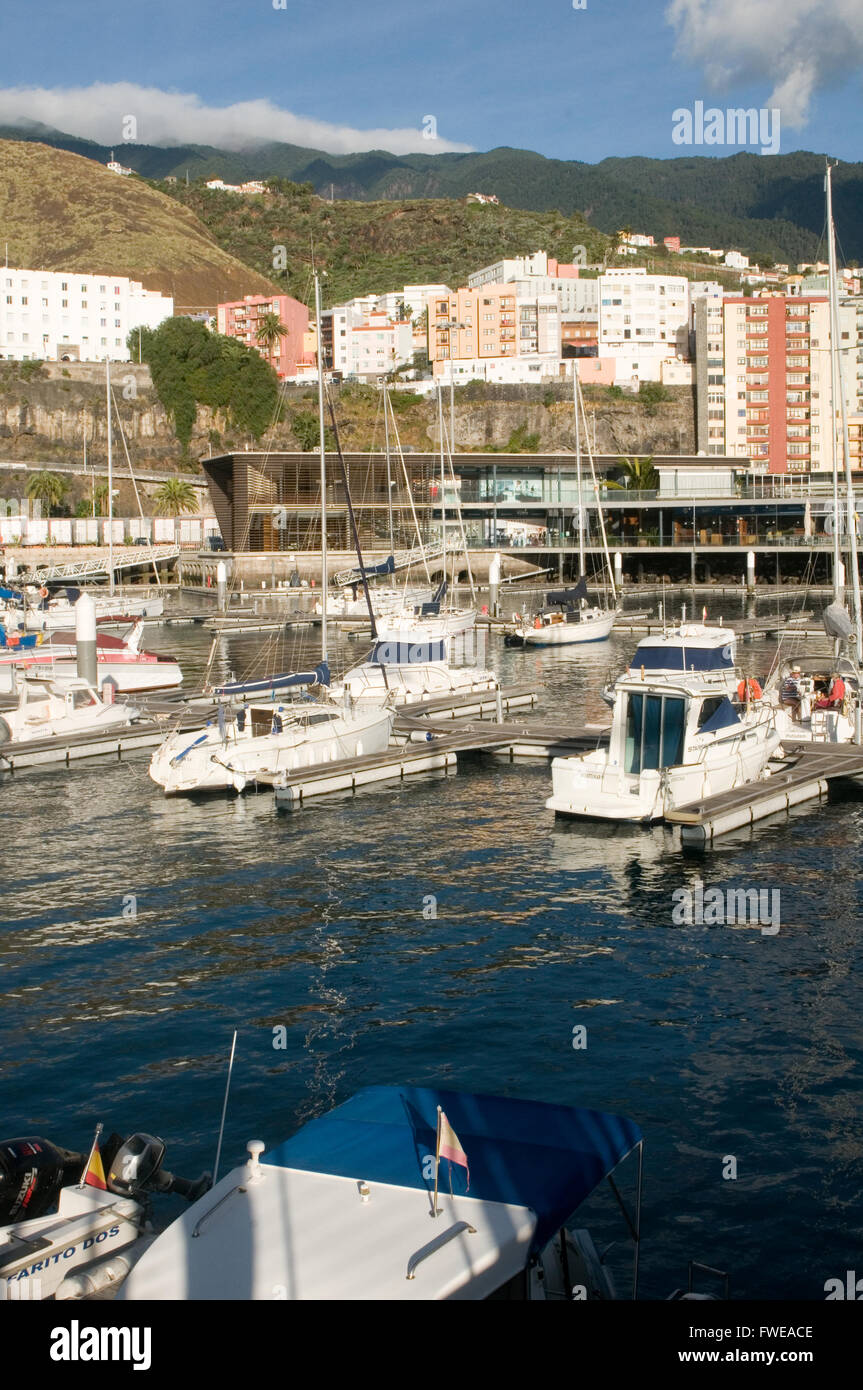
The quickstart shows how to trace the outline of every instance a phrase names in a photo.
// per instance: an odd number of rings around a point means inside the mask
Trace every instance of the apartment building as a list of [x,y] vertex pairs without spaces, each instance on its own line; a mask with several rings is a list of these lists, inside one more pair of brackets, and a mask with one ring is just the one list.
[[107,357],[115,361],[129,361],[128,334],[138,327],[155,328],[173,313],[173,298],[143,288],[141,283],[108,273],[52,272],[0,267],[0,358],[24,360],[98,361]]
[[[246,296],[241,300],[219,304],[217,311],[217,328],[219,333],[236,338],[256,350],[274,369],[280,378],[294,376],[304,361],[303,339],[309,328],[309,312],[306,306],[288,295]],[[258,336],[263,322],[269,315],[276,315],[285,330],[284,334],[270,343],[261,341]]]
[[689,283],[684,277],[649,275],[643,267],[613,269],[599,277],[598,353],[600,357],[612,356],[616,359],[618,379],[626,377],[636,381],[661,381],[663,362],[689,358]]
[[[544,366],[556,371],[561,355],[560,309],[556,294],[535,293],[521,297],[513,284],[489,282],[480,288],[464,287],[448,294],[429,297],[429,356],[435,376],[449,380],[454,367],[456,377],[463,377],[468,370],[485,379],[490,379],[483,365],[495,359],[531,358],[540,375]],[[507,373],[507,379],[519,379],[517,374]]]
[[[695,328],[699,394],[698,443],[708,454],[749,457],[757,470],[772,473],[802,473],[832,471],[834,458],[834,432],[831,421],[832,396],[829,309],[827,297],[768,294],[756,297],[727,296],[720,308],[705,295],[695,299]],[[840,336],[846,351],[843,372],[848,411],[852,416],[859,411],[855,365],[857,354],[857,306],[846,303],[840,307]]]

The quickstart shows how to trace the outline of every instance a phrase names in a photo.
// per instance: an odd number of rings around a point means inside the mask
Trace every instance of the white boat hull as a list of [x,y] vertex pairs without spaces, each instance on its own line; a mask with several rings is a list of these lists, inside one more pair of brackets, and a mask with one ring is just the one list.
[[524,628],[519,634],[526,646],[553,646],[582,644],[605,640],[609,637],[614,625],[616,613],[605,613],[600,616],[584,618],[580,621],[571,623],[544,624],[538,628]]
[[602,750],[576,758],[558,758],[552,762],[553,795],[546,801],[546,808],[558,814],[584,818],[647,823],[662,819],[669,810],[693,803],[757,780],[780,745],[780,737],[765,721],[708,747],[699,760],[658,771],[628,774],[621,767],[609,765],[609,754]]
[[[285,706],[281,712],[287,726],[280,733],[254,734],[250,707],[244,729],[240,730],[233,719],[227,723],[224,737],[216,724],[202,730],[174,733],[153,753],[148,774],[168,795],[230,790],[240,792],[255,784],[259,776],[268,783],[279,782],[291,773],[335,761],[383,751],[388,746],[393,722],[392,710],[378,707],[352,713],[338,713],[326,722],[289,724]],[[315,706],[303,708],[314,719]]]

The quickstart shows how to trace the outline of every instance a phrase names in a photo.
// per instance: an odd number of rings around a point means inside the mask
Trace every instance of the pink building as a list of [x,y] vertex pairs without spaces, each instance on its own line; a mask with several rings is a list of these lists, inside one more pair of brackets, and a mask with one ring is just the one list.
[[676,253],[680,253],[681,243],[680,236],[667,236],[663,238],[663,244],[668,250]]
[[[303,350],[303,338],[309,329],[309,312],[306,306],[288,295],[259,296],[246,296],[243,300],[218,304],[217,323],[218,332],[235,338],[256,349],[270,364],[281,378],[295,375],[298,367],[306,361]],[[257,336],[262,320],[272,313],[276,315],[287,332],[270,346],[261,342]]]

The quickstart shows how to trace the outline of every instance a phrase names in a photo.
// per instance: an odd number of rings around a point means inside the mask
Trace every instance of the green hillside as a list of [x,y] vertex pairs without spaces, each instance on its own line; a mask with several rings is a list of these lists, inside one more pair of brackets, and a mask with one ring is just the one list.
[[[398,157],[382,150],[339,156],[287,144],[269,144],[239,153],[194,145],[163,148],[126,144],[117,155],[147,179],[162,179],[169,175],[185,180],[219,175],[230,182],[275,176],[310,183],[323,196],[365,201],[461,198],[471,191],[494,193],[509,207],[538,211],[582,212],[596,229],[610,234],[627,225],[658,237],[678,233],[685,243],[733,246],[752,255],[796,262],[818,255],[824,221],[824,155],[803,152],[766,156],[743,152],[723,158],[691,156],[665,160],[636,157],[606,159],[597,164],[549,159],[533,152],[504,147],[470,154],[412,154]],[[863,163],[840,163],[833,178],[837,230],[847,259],[863,259]],[[22,140],[38,139],[105,163],[109,156],[108,148],[40,127],[0,129],[0,136]]]

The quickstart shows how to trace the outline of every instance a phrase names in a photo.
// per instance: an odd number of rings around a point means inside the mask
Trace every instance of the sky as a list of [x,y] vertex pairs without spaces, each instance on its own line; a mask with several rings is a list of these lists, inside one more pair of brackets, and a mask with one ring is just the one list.
[[754,148],[741,132],[712,127],[723,143],[698,143],[696,119],[690,144],[674,141],[687,131],[679,112],[734,107],[780,110],[778,150],[808,149],[849,160],[861,159],[863,73],[863,0],[580,0],[231,0],[90,0],[76,6],[61,0],[0,0],[0,125],[28,118],[120,148],[131,129],[140,144],[202,143],[241,149],[255,142],[281,140],[342,154],[371,148],[428,153],[513,146],[558,158],[596,162],[608,156],[727,155]]

